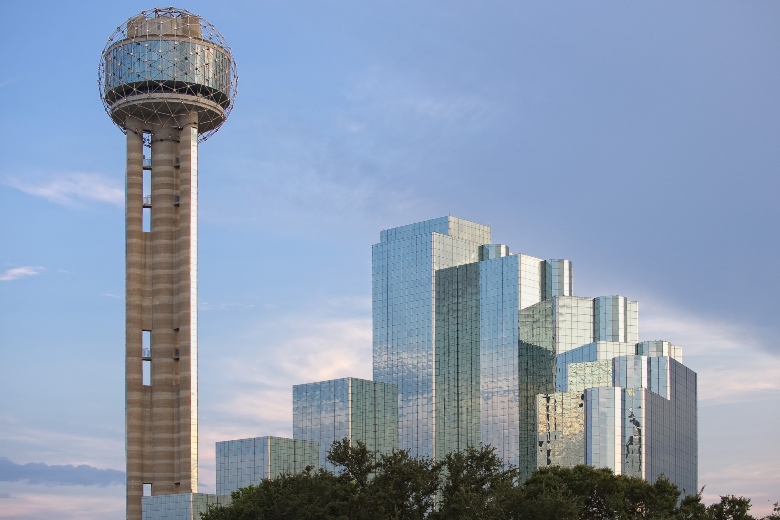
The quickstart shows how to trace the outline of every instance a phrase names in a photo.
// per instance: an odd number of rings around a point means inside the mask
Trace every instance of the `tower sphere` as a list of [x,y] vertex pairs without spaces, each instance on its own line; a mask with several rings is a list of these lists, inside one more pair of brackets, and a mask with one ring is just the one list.
[[203,141],[215,133],[224,122],[232,109],[237,92],[238,77],[232,52],[221,33],[204,18],[182,9],[168,7],[146,10],[130,18],[111,35],[101,55],[98,79],[100,94],[105,109],[114,122],[126,133],[129,119],[135,119],[134,128],[140,121],[143,131],[150,131],[153,125],[179,125],[178,121],[197,115],[199,140]]

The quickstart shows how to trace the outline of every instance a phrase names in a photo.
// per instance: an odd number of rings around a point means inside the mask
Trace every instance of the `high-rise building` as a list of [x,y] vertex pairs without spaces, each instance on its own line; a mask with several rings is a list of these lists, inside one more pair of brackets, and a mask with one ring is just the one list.
[[293,437],[297,440],[314,442],[319,445],[318,466],[334,471],[335,467],[326,459],[333,443],[345,439],[355,442],[363,442],[368,449],[379,454],[390,454],[398,445],[398,392],[397,385],[348,377],[340,379],[297,385],[293,386]]
[[697,374],[682,364],[682,350],[665,342],[644,342],[636,344],[597,342],[557,355],[556,392],[537,395],[537,468],[552,465],[570,466],[580,464],[611,468],[616,473],[639,477],[652,481],[663,474],[685,494],[697,492]]
[[284,473],[296,474],[305,471],[307,467],[319,468],[319,446],[317,442],[267,436],[263,437],[216,442],[216,495],[226,496],[241,488],[258,484],[264,479],[274,478]]
[[[198,491],[197,333],[197,279],[198,143],[216,132],[231,111],[236,93],[237,75],[232,53],[220,33],[204,19],[183,9],[167,8],[142,11],[122,24],[109,39],[101,56],[98,81],[105,110],[126,135],[126,316],[125,330],[127,499],[127,519],[141,519],[143,495],[194,493]],[[145,158],[144,144],[152,155]]]
[[473,262],[479,259],[480,245],[490,243],[490,227],[451,217],[444,217],[436,219],[382,231],[379,243],[372,248],[373,298],[373,380],[398,385],[399,448],[409,450],[412,456],[434,457],[436,452],[436,367],[435,346],[436,311],[436,270]]
[[[399,445],[417,455],[443,457],[446,453],[480,443],[493,446],[506,463],[519,467],[521,478],[527,478],[537,467],[550,464],[570,465],[586,463],[653,480],[663,473],[688,493],[697,491],[696,375],[681,364],[681,349],[663,341],[639,342],[638,303],[622,296],[574,297],[573,269],[570,260],[546,260],[522,254],[511,254],[505,245],[491,243],[490,229],[451,216],[383,231],[373,251],[374,378],[399,384]],[[633,357],[649,360],[648,371],[647,382],[626,380],[619,366]],[[651,383],[655,375],[668,384]]]

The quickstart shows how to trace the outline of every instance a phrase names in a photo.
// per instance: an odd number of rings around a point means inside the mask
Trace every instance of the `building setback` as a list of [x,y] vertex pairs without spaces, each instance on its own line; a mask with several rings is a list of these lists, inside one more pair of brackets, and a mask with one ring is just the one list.
[[[550,464],[569,466],[582,462],[653,480],[663,473],[688,493],[696,491],[697,478],[696,375],[681,364],[681,348],[662,341],[639,342],[638,303],[623,296],[575,297],[573,269],[570,260],[546,260],[523,254],[510,254],[508,246],[490,243],[490,230],[451,216],[383,231],[373,250],[374,375],[399,382],[399,431],[401,447],[436,458],[478,443],[493,446],[506,463],[517,466],[525,479],[538,467]],[[630,354],[668,360],[678,391],[665,394],[659,387],[627,383],[613,378],[613,360]],[[644,427],[637,425],[639,409],[653,410]],[[433,244],[457,244],[461,249],[443,248],[443,261]],[[614,433],[627,424],[645,435]],[[556,428],[540,418],[550,413]],[[462,237],[457,230],[481,230]],[[548,458],[542,444],[554,446]],[[659,428],[660,424],[674,424],[674,428]]]
[[[583,464],[612,469],[615,473],[639,477],[652,481],[663,474],[685,494],[697,492],[697,387],[696,374],[681,363],[681,348],[672,346],[666,342],[645,342],[630,346],[620,343],[597,342],[557,356],[558,368],[556,385],[561,391],[537,396],[537,468],[552,465],[568,466]],[[638,353],[624,354],[628,349]]]

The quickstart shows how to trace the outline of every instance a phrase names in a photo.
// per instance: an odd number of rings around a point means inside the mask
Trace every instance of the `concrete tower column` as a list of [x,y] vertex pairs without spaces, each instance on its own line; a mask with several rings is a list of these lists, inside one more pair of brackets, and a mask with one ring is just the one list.
[[145,245],[143,229],[143,132],[139,122],[129,118],[127,125],[126,150],[126,345],[126,440],[127,518],[141,518],[141,501],[144,480],[143,427],[144,396],[142,382],[142,322],[143,316]]
[[178,137],[178,131],[173,120],[163,120],[162,124],[153,126],[151,134],[152,167],[151,184],[152,205],[151,226],[151,266],[152,318],[151,341],[151,442],[153,474],[152,491],[154,495],[174,493],[174,466],[176,410],[175,406],[174,371],[175,336],[174,327],[175,272],[175,199],[176,175],[174,163]]
[[[101,55],[98,80],[101,100],[110,117],[127,135],[126,264],[126,424],[127,482],[127,520],[141,520],[145,501],[152,508],[165,499],[143,499],[146,484],[151,485],[152,496],[198,492],[197,263],[198,143],[217,132],[233,108],[238,78],[231,50],[217,29],[200,16],[185,10],[166,7],[143,11],[123,22],[110,37]],[[144,136],[151,147],[151,164],[146,163],[143,156]],[[149,52],[150,42],[155,42],[155,52]],[[146,179],[150,168],[151,182]]]

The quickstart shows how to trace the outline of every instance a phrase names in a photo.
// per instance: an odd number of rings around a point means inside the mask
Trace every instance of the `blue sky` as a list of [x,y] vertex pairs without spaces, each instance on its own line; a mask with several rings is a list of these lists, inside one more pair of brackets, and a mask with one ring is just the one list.
[[[336,377],[371,375],[370,250],[381,229],[450,214],[493,226],[494,240],[533,256],[573,260],[577,295],[621,294],[640,301],[640,339],[666,339],[684,346],[686,363],[699,373],[700,481],[708,501],[726,492],[751,496],[758,514],[779,500],[780,326],[777,319],[780,128],[780,4],[769,2],[232,2],[180,4],[214,22],[234,49],[240,78],[236,108],[220,132],[200,147],[200,460],[202,491],[214,491],[214,441],[270,434],[291,436],[291,385]],[[124,254],[123,205],[124,140],[101,108],[96,83],[98,56],[114,27],[150,4],[30,2],[4,5],[5,28],[0,38],[0,222],[0,396],[0,486],[0,518],[124,518],[124,489],[110,470],[124,470],[123,332]],[[38,470],[32,481],[23,469]]]

